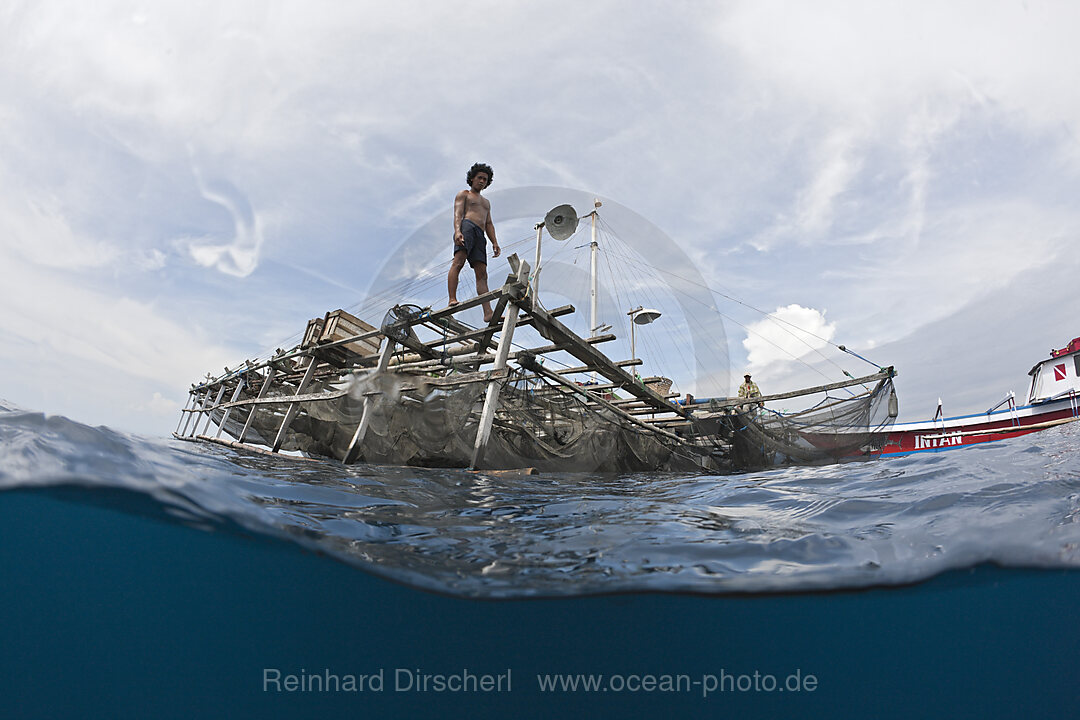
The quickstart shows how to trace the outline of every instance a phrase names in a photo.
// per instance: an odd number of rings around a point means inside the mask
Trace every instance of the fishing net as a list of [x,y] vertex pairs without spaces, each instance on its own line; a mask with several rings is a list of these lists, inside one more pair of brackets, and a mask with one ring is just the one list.
[[[368,404],[369,422],[355,458],[363,462],[438,467],[466,467],[471,464],[488,381],[467,382],[443,387],[430,376],[372,372],[352,382],[347,394],[325,400],[305,402],[283,437],[281,449],[344,459]],[[553,471],[630,471],[699,468],[698,453],[682,441],[645,430],[611,409],[587,403],[580,395],[517,369],[499,383],[499,403],[480,466],[489,469],[534,468]],[[258,405],[244,440],[271,446],[286,415],[287,403]],[[225,424],[225,432],[237,438],[248,420],[249,409],[238,406]],[[350,385],[349,380],[336,382],[313,381],[306,393],[329,392]],[[288,397],[296,389],[285,386],[272,389],[265,397]],[[217,412],[214,420],[221,422],[222,412]]]
[[[708,405],[690,422],[665,434],[651,431],[604,404],[589,403],[578,393],[518,368],[499,382],[499,403],[480,466],[491,470],[530,467],[553,471],[632,471],[705,469],[722,472],[758,469],[777,465],[821,463],[876,455],[893,420],[889,399],[894,392],[891,379],[882,380],[872,389],[846,399],[827,396],[808,410],[782,414],[752,403],[708,412]],[[315,380],[307,392],[337,394],[329,399],[304,403],[283,437],[280,449],[345,459],[366,406],[370,422],[353,458],[363,462],[434,467],[468,467],[472,461],[488,380],[477,380],[446,386],[432,375],[370,372],[365,375]],[[248,425],[249,408],[237,407],[227,420],[224,431],[236,438],[248,423],[245,441],[271,446],[289,408],[287,403],[258,405]],[[285,383],[271,389],[264,397],[290,397],[296,387]],[[224,413],[218,410],[213,418],[220,423]]]
[[751,469],[775,465],[817,463],[872,456],[880,451],[884,439],[895,418],[895,394],[891,377],[881,381],[872,389],[848,398],[826,397],[809,409],[793,413],[777,413],[753,403],[737,406],[725,419],[731,444],[731,462],[736,468]]

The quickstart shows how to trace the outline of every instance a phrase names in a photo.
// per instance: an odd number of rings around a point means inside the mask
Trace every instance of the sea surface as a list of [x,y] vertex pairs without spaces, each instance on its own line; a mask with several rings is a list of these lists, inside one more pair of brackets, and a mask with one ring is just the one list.
[[1080,701],[1080,423],[1000,443],[882,460],[724,476],[683,474],[508,474],[357,465],[250,454],[215,445],[137,436],[0,404],[0,717],[453,717],[650,716],[669,711],[683,717],[1072,717]]

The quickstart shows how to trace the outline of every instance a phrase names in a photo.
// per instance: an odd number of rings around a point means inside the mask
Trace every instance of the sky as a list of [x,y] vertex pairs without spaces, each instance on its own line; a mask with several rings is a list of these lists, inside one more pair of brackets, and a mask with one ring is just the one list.
[[[192,381],[297,341],[308,319],[359,303],[389,268],[410,269],[406,249],[424,227],[450,226],[450,205],[473,161],[493,165],[492,216],[500,228],[500,197],[508,210],[500,239],[526,253],[529,221],[518,212],[532,187],[540,220],[553,187],[577,198],[594,196],[647,221],[706,283],[724,324],[725,385],[748,369],[765,393],[817,382],[820,367],[863,374],[874,369],[826,344],[842,344],[881,365],[895,365],[903,421],[929,417],[942,397],[947,414],[985,410],[1011,389],[1023,395],[1029,367],[1080,333],[1074,296],[1080,229],[1080,51],[1074,41],[1080,6],[1066,2],[472,2],[259,2],[7,0],[0,13],[0,397],[25,408],[149,435],[171,433]],[[718,382],[692,373],[674,379],[690,392]],[[797,339],[751,307],[811,332]],[[554,261],[543,283],[560,283]]]

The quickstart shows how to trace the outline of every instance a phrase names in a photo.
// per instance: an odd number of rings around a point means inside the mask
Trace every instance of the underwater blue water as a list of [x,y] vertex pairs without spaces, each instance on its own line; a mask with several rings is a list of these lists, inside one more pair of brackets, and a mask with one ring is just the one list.
[[[9,407],[0,409],[0,717],[454,717],[649,716],[666,711],[687,717],[1070,717],[1080,701],[1080,632],[1074,619],[1080,592],[1080,432],[1074,424],[1003,443],[875,461],[729,476],[553,474],[530,476],[359,466],[249,455],[218,446],[140,437]],[[311,689],[312,676],[363,677],[359,691]],[[557,674],[598,683],[594,691],[541,688]],[[472,675],[476,690],[436,688],[438,676],[450,684]],[[291,675],[309,683],[308,689],[288,690],[271,682]],[[485,692],[477,679],[486,676],[503,686]]]

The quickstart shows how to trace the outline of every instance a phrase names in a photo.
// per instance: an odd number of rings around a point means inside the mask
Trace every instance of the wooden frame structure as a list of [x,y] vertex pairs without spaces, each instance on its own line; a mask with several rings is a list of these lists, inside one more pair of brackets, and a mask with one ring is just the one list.
[[[595,347],[616,337],[611,334],[582,339],[557,319],[576,310],[570,305],[548,310],[534,303],[529,293],[529,264],[512,255],[509,259],[512,270],[502,287],[448,308],[428,309],[377,329],[339,310],[310,322],[302,344],[258,363],[251,362],[192,386],[174,437],[187,440],[200,440],[257,449],[247,438],[254,413],[273,408],[282,418],[268,450],[279,453],[292,423],[306,405],[344,397],[346,390],[307,392],[313,379],[394,372],[408,382],[412,377],[429,386],[452,386],[479,381],[487,384],[470,464],[471,468],[482,468],[502,386],[509,374],[509,363],[515,360],[518,366],[550,381],[559,391],[579,397],[589,406],[602,407],[646,433],[652,433],[676,444],[687,443],[662,425],[689,419],[689,410],[671,402],[676,395],[659,394],[624,368],[641,364],[641,360],[614,362]],[[369,421],[372,397],[364,397],[362,414],[341,461],[348,463],[360,458]],[[457,315],[486,301],[495,303],[494,318],[487,326],[473,328],[457,320]],[[512,345],[516,330],[530,325],[551,343],[515,351]],[[232,412],[240,407],[248,409],[248,417],[235,442],[220,438]],[[541,357],[564,350],[582,364],[554,371],[543,367]],[[608,382],[591,386],[575,382],[568,378],[593,372]],[[422,328],[442,334],[442,338],[422,340],[415,330]],[[631,396],[628,400],[609,400],[614,390]],[[253,397],[241,398],[241,393],[257,389]],[[218,429],[212,436],[209,427],[214,418]],[[360,331],[344,333],[334,331],[342,327]],[[649,423],[638,417],[649,414]]]
[[[703,469],[722,469],[730,448],[721,423],[711,422],[712,430],[702,430],[699,421],[737,414],[743,399],[690,409],[672,401],[678,394],[660,393],[628,369],[641,364],[640,360],[613,361],[596,347],[615,338],[614,334],[581,338],[558,319],[576,311],[571,305],[546,311],[530,295],[530,265],[513,255],[508,258],[512,272],[501,287],[451,307],[436,309],[396,305],[378,329],[340,309],[310,321],[301,344],[260,362],[252,362],[192,385],[174,436],[180,439],[207,441],[260,452],[281,453],[294,422],[314,404],[335,401],[349,394],[342,381],[393,375],[403,389],[459,387],[466,384],[483,385],[483,397],[469,458],[461,464],[478,470],[490,467],[485,460],[500,404],[500,396],[512,373],[542,382],[548,396],[565,396],[603,413],[621,425],[654,440]],[[347,428],[349,443],[334,458],[347,464],[365,458],[365,444],[379,390],[363,393],[359,419]],[[811,389],[761,398],[756,401],[794,397],[891,377],[891,367],[878,374]],[[485,302],[495,302],[492,322],[477,329],[458,320],[458,315]],[[273,438],[252,441],[252,420],[257,417],[274,420]],[[515,334],[525,327],[532,327],[546,343],[514,349]],[[557,352],[569,353],[580,365],[556,369],[544,366],[544,357]],[[241,429],[232,431],[235,441],[221,438],[236,411],[248,413]],[[212,420],[219,428],[211,435]],[[586,378],[603,378],[602,384]]]

